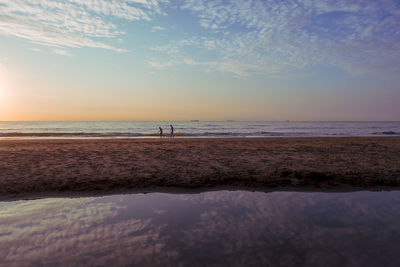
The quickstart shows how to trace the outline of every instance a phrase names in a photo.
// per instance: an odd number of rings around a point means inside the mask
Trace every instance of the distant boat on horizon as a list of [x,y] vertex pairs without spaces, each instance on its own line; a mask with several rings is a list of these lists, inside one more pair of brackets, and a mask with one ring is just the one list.
[[199,122],[199,120],[191,120],[191,122]]

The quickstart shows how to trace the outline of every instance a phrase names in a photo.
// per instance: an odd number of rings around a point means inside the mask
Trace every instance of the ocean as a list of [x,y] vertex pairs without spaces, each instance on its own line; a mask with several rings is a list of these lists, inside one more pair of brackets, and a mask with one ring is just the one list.
[[314,137],[337,136],[387,136],[400,135],[400,121],[392,122],[296,122],[289,121],[281,122],[255,121],[195,121],[173,121],[169,122],[161,121],[101,121],[51,122],[0,122],[0,139],[55,138],[145,138],[158,136],[159,127],[162,127],[164,135],[168,137],[170,133],[170,123],[175,127],[175,136],[180,138],[191,137],[211,138],[214,137]]

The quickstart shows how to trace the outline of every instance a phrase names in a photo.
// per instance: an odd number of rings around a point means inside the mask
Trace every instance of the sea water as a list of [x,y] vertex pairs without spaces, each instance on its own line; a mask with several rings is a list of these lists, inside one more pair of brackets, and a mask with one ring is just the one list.
[[156,136],[159,131],[159,126],[163,128],[164,134],[169,135],[171,123],[175,129],[175,133],[177,137],[261,137],[290,136],[294,137],[343,136],[377,136],[400,135],[400,121],[394,122],[292,122],[288,121],[282,122],[250,121],[195,121],[143,121],[139,122],[135,121],[79,122],[0,122],[0,138],[94,138],[98,137],[107,138],[139,138]]

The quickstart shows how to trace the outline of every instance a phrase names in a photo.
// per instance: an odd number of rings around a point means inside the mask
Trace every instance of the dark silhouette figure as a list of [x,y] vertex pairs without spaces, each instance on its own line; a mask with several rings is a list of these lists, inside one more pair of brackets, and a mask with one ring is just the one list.
[[161,139],[163,135],[163,131],[161,127],[159,127],[159,133]]
[[171,124],[170,126],[171,130],[171,136],[173,139],[174,135],[174,128]]

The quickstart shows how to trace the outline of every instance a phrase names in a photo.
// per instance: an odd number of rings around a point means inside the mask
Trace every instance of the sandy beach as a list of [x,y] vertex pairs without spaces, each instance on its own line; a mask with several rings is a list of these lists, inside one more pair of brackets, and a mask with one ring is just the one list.
[[7,200],[46,196],[84,194],[106,194],[117,191],[132,192],[140,190],[207,189],[220,187],[269,189],[286,188],[290,190],[312,189],[325,190],[391,188],[400,186],[400,137],[351,137],[347,138],[232,138],[198,139],[191,138],[139,139],[37,140],[0,140],[0,200]]

